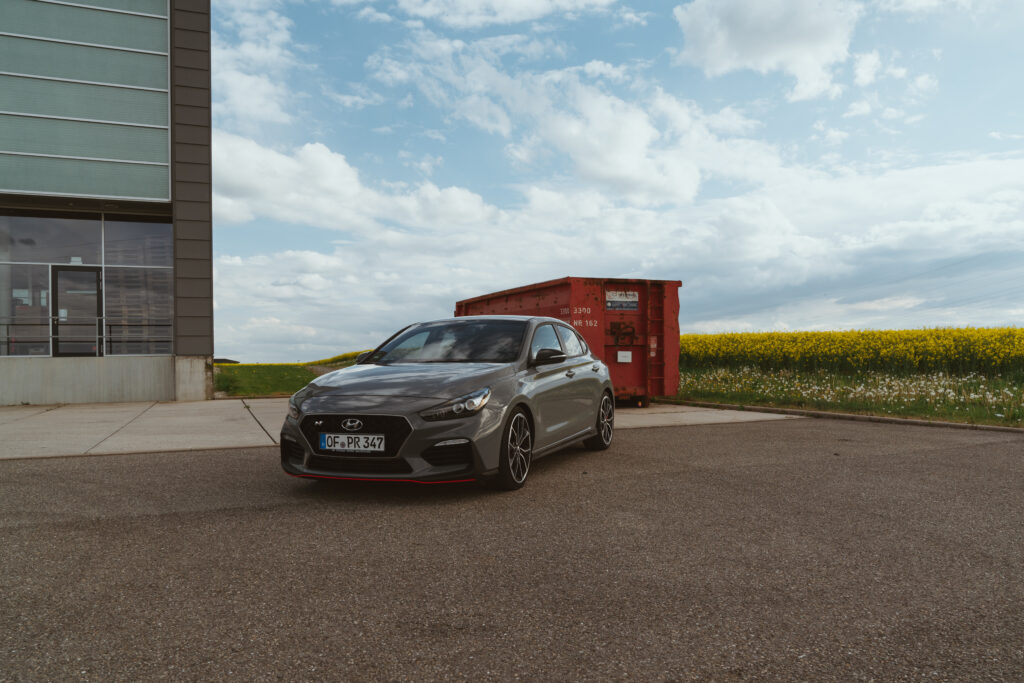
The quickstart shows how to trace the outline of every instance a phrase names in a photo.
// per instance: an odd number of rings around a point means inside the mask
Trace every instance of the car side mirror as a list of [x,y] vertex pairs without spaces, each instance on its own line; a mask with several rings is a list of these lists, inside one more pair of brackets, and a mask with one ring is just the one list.
[[545,348],[538,351],[534,360],[535,365],[559,364],[567,359],[566,354],[559,349]]
[[370,351],[366,351],[357,355],[355,363],[360,363],[369,356],[372,352]]

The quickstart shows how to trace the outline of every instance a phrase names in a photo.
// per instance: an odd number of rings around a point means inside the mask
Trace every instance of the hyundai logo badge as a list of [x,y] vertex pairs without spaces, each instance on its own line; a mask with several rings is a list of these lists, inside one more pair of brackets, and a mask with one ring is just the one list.
[[344,420],[341,425],[344,430],[349,431],[358,431],[362,429],[363,425],[362,421],[358,419],[353,418],[349,418]]
[[321,420],[317,420],[314,422],[315,426],[319,427],[323,425],[325,421]]

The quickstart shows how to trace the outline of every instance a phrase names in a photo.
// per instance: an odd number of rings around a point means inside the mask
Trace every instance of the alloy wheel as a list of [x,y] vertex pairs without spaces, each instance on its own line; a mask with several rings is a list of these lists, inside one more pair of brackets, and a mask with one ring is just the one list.
[[532,453],[532,436],[529,423],[524,414],[520,412],[513,417],[507,436],[507,453],[509,473],[515,484],[522,484],[526,479],[530,465]]
[[604,445],[610,445],[613,437],[614,429],[614,404],[611,398],[606,394],[602,400],[599,416],[599,429],[601,440]]

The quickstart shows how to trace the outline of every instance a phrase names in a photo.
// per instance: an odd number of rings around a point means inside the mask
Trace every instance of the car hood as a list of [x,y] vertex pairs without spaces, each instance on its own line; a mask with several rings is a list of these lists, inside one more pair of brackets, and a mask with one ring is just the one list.
[[452,399],[474,391],[513,374],[513,365],[503,363],[398,363],[392,365],[358,364],[319,377],[300,393],[305,398],[332,396],[385,396],[414,398]]

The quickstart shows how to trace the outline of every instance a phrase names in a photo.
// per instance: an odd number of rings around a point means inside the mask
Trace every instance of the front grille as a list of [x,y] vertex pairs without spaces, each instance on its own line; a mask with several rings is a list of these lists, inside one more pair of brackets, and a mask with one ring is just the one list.
[[[303,418],[300,429],[317,455],[340,456],[339,452],[319,449],[320,433],[349,434],[382,434],[385,438],[385,449],[383,453],[345,454],[350,457],[391,458],[396,456],[413,429],[405,418],[397,416],[341,414],[337,415],[310,415]],[[363,423],[363,428],[355,432],[349,432],[341,427],[342,421],[354,417]],[[316,421],[322,421],[322,425],[316,425]]]
[[473,461],[473,453],[471,444],[467,442],[463,443],[444,446],[434,446],[424,451],[420,456],[431,465],[437,467],[459,465],[466,467],[471,466]]
[[313,470],[326,471],[341,474],[408,474],[412,472],[411,466],[403,459],[389,460],[311,456],[308,467]]

